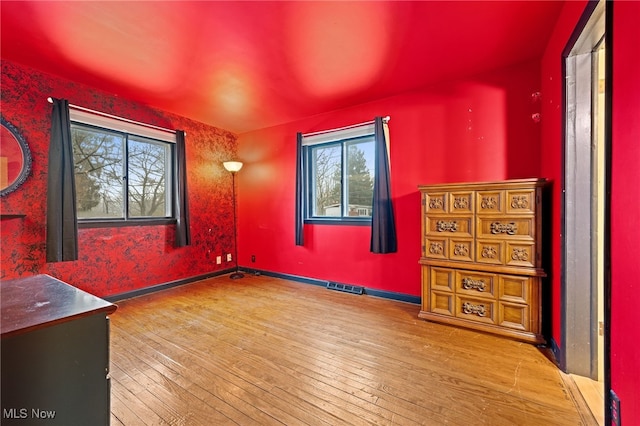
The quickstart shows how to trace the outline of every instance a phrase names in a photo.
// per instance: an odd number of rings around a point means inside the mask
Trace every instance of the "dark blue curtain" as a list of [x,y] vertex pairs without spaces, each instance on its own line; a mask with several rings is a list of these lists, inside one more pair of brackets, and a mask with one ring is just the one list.
[[191,240],[189,216],[189,209],[187,191],[185,139],[185,132],[178,130],[176,133],[176,151],[174,167],[174,188],[176,188],[176,195],[174,198],[174,210],[176,218],[176,226],[175,247],[182,247],[191,245]]
[[296,164],[296,175],[295,218],[295,244],[298,246],[304,246],[303,210],[302,206],[303,198],[303,186],[302,153],[302,133],[297,133]]
[[73,153],[71,135],[69,112],[69,104],[67,100],[53,99],[51,134],[49,152],[48,169],[46,241],[46,258],[47,262],[73,261],[78,259],[78,236]]
[[383,121],[381,117],[375,117],[375,176],[373,196],[373,206],[371,230],[371,240],[370,251],[378,254],[393,253],[397,252],[397,246],[395,224],[391,195],[389,163]]

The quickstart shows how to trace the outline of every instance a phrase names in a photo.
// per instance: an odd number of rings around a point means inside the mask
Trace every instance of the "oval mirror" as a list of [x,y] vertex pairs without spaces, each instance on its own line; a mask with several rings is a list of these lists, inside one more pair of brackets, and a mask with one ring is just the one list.
[[0,117],[1,124],[0,129],[0,196],[4,196],[14,191],[25,181],[31,170],[31,154],[27,145],[24,139],[16,127],[4,119],[4,117]]

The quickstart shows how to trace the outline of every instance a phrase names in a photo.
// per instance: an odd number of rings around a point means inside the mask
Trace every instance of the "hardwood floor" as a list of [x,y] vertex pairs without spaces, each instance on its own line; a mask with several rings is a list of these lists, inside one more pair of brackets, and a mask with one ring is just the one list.
[[219,277],[117,303],[119,308],[111,317],[111,341],[112,425],[417,425],[587,425],[590,419],[581,416],[558,370],[539,348],[524,343],[417,319],[420,306],[368,296],[360,296],[268,277],[248,275],[239,280]]
[[599,426],[604,426],[605,415],[604,410],[605,405],[604,390],[604,383],[600,381],[596,381],[582,376],[571,374],[570,378],[575,384],[581,397],[584,399],[585,403]]

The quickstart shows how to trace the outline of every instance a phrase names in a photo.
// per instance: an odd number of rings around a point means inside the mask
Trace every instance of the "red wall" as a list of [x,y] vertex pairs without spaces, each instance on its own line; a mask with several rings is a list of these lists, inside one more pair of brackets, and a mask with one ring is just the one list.
[[[638,118],[640,107],[640,82],[637,71],[640,67],[637,47],[640,36],[638,21],[640,14],[640,2],[615,1],[614,6],[613,29],[613,55],[612,158],[611,229],[611,320],[610,327],[611,349],[611,387],[621,398],[622,424],[640,424],[640,399],[638,388],[640,381],[640,334],[635,296],[639,288],[635,278],[640,275],[637,246],[640,239],[640,202],[637,188],[640,181],[640,124]],[[552,228],[552,268],[550,272],[552,288],[552,337],[559,344],[562,337],[560,320],[562,309],[560,302],[561,205],[562,141],[562,52],[587,5],[585,1],[566,2],[556,25],[542,61],[542,89],[543,101],[542,118],[541,169],[543,175],[554,179],[558,183],[553,187]]]
[[[2,115],[21,132],[30,148],[33,158],[32,172],[23,185],[14,192],[0,199],[1,213],[19,213],[27,215],[20,219],[2,219],[0,258],[1,266],[0,275],[2,279],[42,273],[49,274],[99,296],[113,295],[149,286],[206,274],[234,266],[226,262],[216,266],[215,256],[233,252],[233,220],[231,196],[231,176],[221,167],[221,162],[235,156],[236,135],[181,117],[146,107],[90,88],[2,60]],[[47,169],[51,106],[46,100],[49,96],[67,99],[73,104],[164,127],[186,130],[187,175],[191,218],[192,246],[178,249],[173,248],[174,226],[142,226],[114,228],[79,229],[79,261],[46,264],[45,256]]]
[[[531,62],[468,79],[442,84],[417,92],[413,92],[271,128],[239,135],[238,152],[246,167],[239,173],[239,265],[275,272],[364,286],[370,288],[418,296],[420,292],[420,199],[417,185],[444,182],[495,180],[538,176],[540,125],[533,122],[531,115],[539,110],[540,104],[532,101],[532,93],[539,90],[539,62]],[[305,225],[305,246],[294,246],[296,132],[312,132],[358,123],[390,115],[390,141],[391,181],[398,240],[398,253],[381,255],[369,253],[370,228],[361,226]],[[250,262],[251,255],[256,255],[256,263]]]
[[572,1],[566,2],[549,41],[542,62],[541,72],[542,82],[542,115],[541,164],[541,171],[542,175],[553,180],[551,208],[551,241],[549,257],[552,265],[548,274],[551,287],[552,311],[551,324],[552,336],[557,344],[561,344],[561,315],[562,311],[561,300],[561,222],[562,183],[563,143],[563,98],[562,53],[585,8],[587,1]]
[[640,28],[637,23],[640,16],[640,2],[615,1],[613,5],[613,41],[612,158],[611,247],[611,374],[612,388],[621,399],[622,425],[640,425],[640,328],[638,324],[640,317],[637,305],[637,295],[640,291],[638,280],[640,269],[638,246],[640,239],[640,166],[640,79],[638,75],[640,64],[638,45],[640,41]]

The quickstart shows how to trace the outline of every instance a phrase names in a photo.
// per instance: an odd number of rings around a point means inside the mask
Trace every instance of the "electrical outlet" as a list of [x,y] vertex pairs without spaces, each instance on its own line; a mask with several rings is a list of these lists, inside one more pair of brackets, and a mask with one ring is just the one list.
[[256,257],[255,255],[251,255],[251,262],[255,262],[256,261]]
[[222,258],[221,256],[217,256],[216,259],[216,264],[218,264],[218,265],[222,263]]
[[229,252],[227,255],[226,261],[227,259],[227,263],[228,262],[232,261],[232,256]]
[[613,390],[610,390],[611,402],[610,410],[611,418],[611,424],[615,426],[621,426],[621,414],[620,399]]

